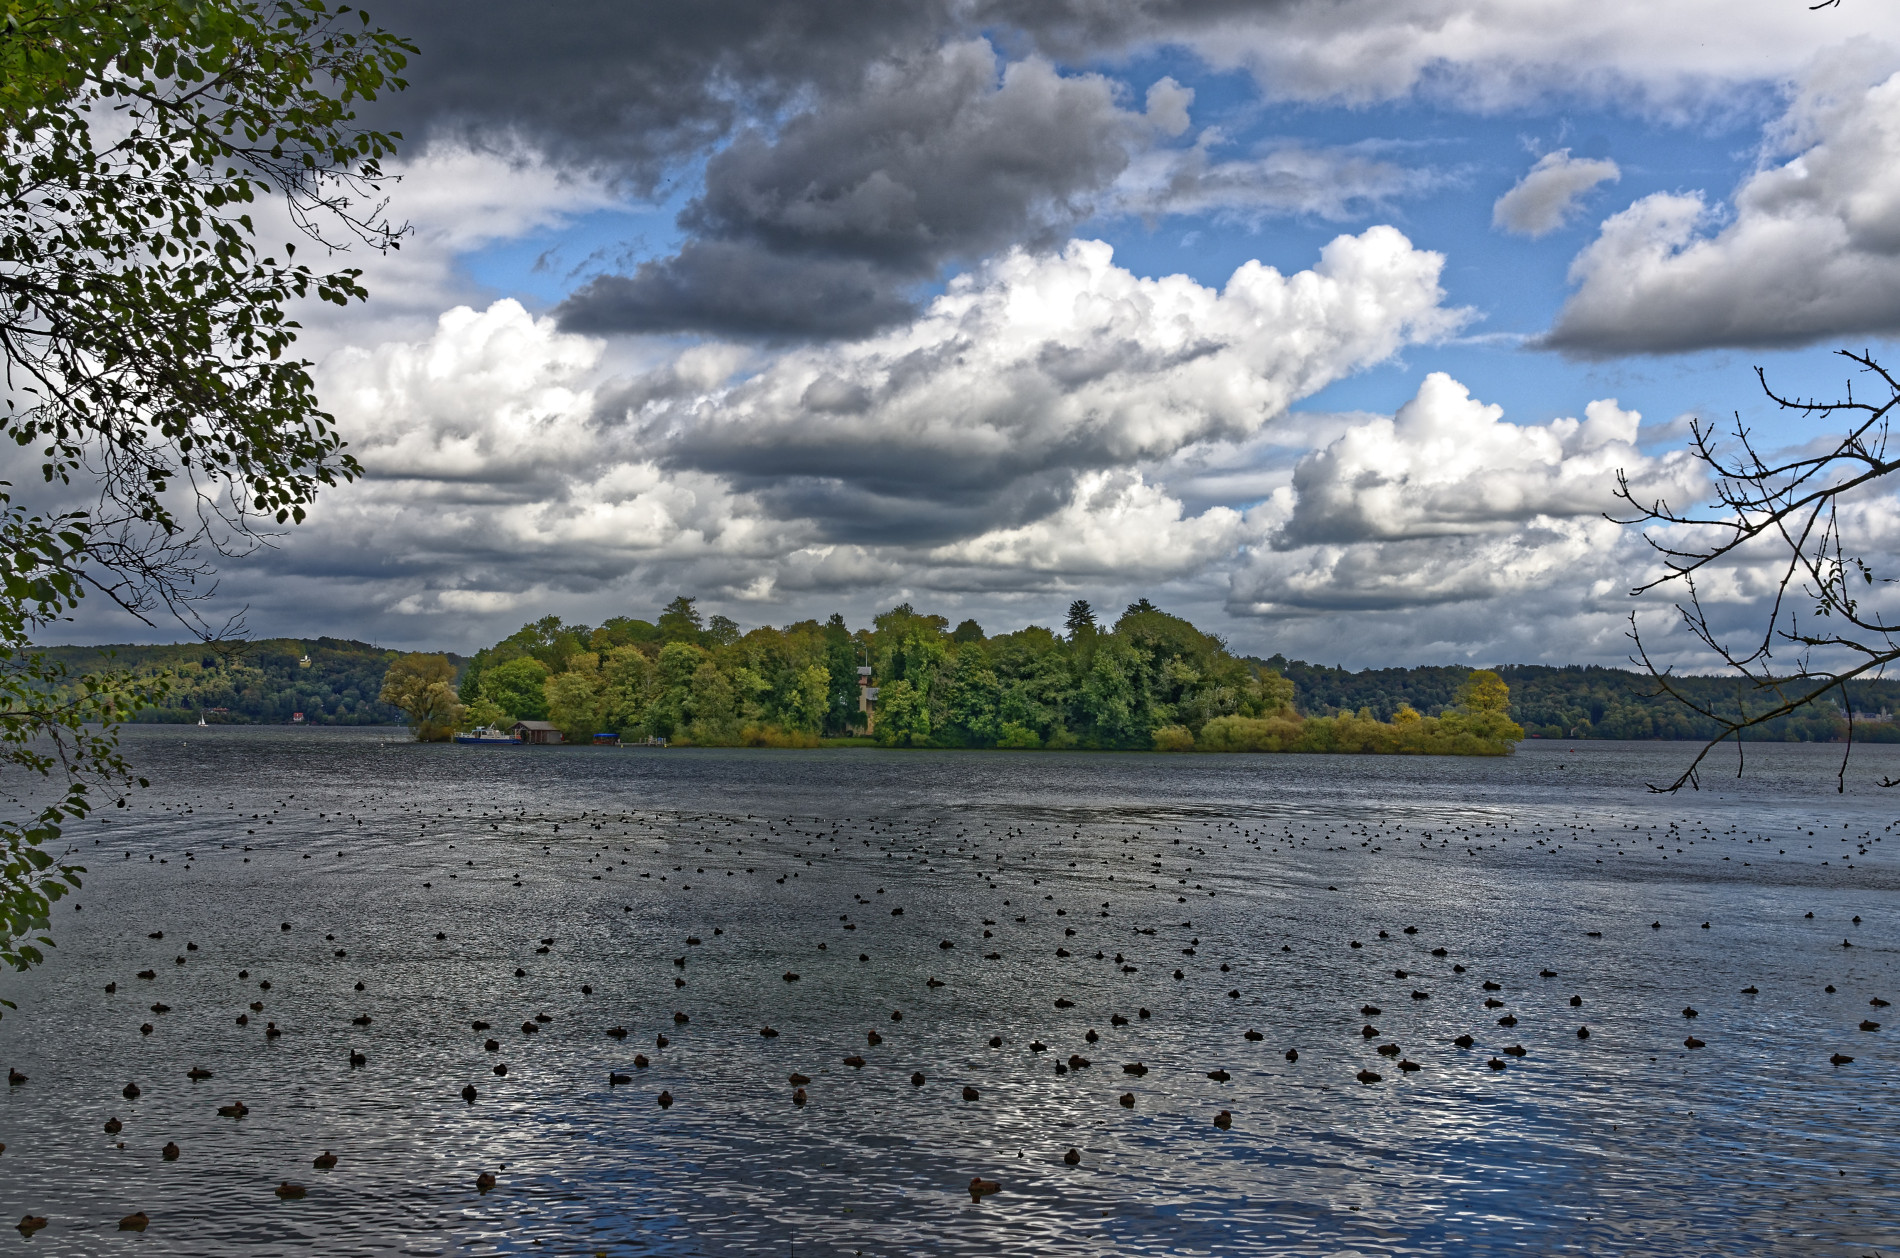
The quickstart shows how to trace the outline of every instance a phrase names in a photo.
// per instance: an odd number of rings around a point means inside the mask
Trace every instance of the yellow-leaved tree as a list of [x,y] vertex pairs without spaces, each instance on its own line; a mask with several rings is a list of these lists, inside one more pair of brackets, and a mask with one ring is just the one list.
[[455,668],[446,656],[438,654],[410,653],[398,657],[386,672],[380,699],[404,712],[419,741],[447,741],[466,714],[455,689]]

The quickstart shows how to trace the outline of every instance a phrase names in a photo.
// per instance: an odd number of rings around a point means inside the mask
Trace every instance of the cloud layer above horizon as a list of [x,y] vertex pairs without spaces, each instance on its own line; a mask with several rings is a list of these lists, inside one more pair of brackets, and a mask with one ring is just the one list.
[[[415,229],[399,253],[363,259],[368,306],[302,313],[323,396],[368,475],[323,496],[309,524],[225,571],[223,600],[251,604],[253,630],[471,649],[536,616],[646,615],[679,591],[748,625],[844,611],[855,624],[904,599],[999,630],[1058,621],[1068,600],[1153,598],[1249,650],[1360,664],[1433,660],[1618,662],[1648,547],[1613,519],[1619,473],[1640,493],[1689,502],[1706,489],[1680,445],[1686,417],[1738,408],[1760,355],[1803,387],[1827,388],[1826,348],[1887,341],[1900,325],[1900,12],[1862,4],[1814,13],[1798,3],[1452,0],[839,0],[639,6],[580,0],[559,23],[525,6],[395,0],[372,15],[420,45],[408,90],[369,115],[407,136],[392,208]],[[1714,593],[1744,617],[1760,586],[1743,572]],[[110,618],[75,625],[75,638],[114,636]]]

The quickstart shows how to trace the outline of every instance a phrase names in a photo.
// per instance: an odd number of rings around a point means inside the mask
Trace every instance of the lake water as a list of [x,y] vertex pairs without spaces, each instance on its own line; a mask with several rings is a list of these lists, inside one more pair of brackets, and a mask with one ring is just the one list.
[[[134,727],[126,742],[152,786],[133,807],[73,832],[87,887],[58,914],[59,947],[42,970],[1,978],[0,1061],[29,1077],[0,1096],[0,1211],[50,1218],[31,1238],[0,1232],[0,1253],[908,1255],[921,1254],[1868,1254],[1900,1250],[1899,1012],[1870,1002],[1900,999],[1896,798],[1873,784],[1900,771],[1900,748],[1863,748],[1838,795],[1833,747],[1760,746],[1739,783],[1718,769],[1698,794],[1652,795],[1692,754],[1688,744],[1530,743],[1508,760],[415,746],[396,731]],[[117,1218],[141,1208],[150,1230],[121,1234]],[[977,1175],[1002,1187],[976,1204],[965,1187]]]

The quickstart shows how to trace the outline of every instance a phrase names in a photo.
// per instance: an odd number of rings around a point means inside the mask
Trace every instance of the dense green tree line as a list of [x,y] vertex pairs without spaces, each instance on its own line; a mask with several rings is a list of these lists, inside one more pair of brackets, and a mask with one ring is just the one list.
[[[1699,740],[1715,736],[1721,729],[1660,691],[1654,679],[1633,671],[1593,666],[1520,665],[1495,669],[1511,688],[1511,715],[1534,737],[1561,738]],[[1427,715],[1450,708],[1471,670],[1460,666],[1371,669],[1353,672],[1274,657],[1256,663],[1279,671],[1295,685],[1297,708],[1314,714],[1367,711],[1385,720],[1404,703]],[[1835,704],[1811,708],[1750,731],[1748,738],[1770,741],[1836,741],[1846,737],[1846,723],[1836,695]],[[1729,677],[1682,676],[1673,679],[1678,688],[1717,710],[1734,712],[1771,706]],[[1855,713],[1900,713],[1900,682],[1852,682],[1849,691]],[[1857,721],[1853,736],[1866,741],[1900,741],[1900,723]]]
[[129,719],[141,722],[194,723],[202,712],[211,723],[287,723],[295,712],[304,712],[306,723],[329,725],[377,725],[402,723],[403,713],[378,699],[385,673],[399,653],[348,640],[321,638],[312,640],[272,639],[208,648],[203,644],[45,648],[43,653],[78,676],[119,669],[162,697],[160,705],[144,707]]
[[[1504,751],[1516,737],[1499,682],[1485,710],[1461,700],[1427,718],[1407,708],[1391,723],[1357,712],[1348,720],[1308,721],[1293,709],[1294,687],[1273,668],[1233,656],[1220,639],[1140,599],[1104,630],[1085,601],[1073,604],[1062,634],[1039,626],[990,637],[973,620],[957,625],[903,604],[874,618],[872,628],[851,630],[840,617],[744,631],[721,616],[703,621],[691,598],[679,597],[652,622],[618,617],[595,629],[545,617],[474,656],[459,685],[468,725],[523,719],[549,719],[575,740],[609,729],[625,737],[655,736],[705,745],[812,745],[822,736],[867,735],[887,746],[1207,750]],[[875,684],[874,721],[859,712],[859,668],[868,668]],[[1459,678],[1466,701],[1475,693],[1468,670]]]

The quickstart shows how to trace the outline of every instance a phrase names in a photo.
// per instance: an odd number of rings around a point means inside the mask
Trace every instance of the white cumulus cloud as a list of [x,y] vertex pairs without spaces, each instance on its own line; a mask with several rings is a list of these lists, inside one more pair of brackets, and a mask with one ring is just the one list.
[[1432,373],[1396,416],[1359,423],[1297,464],[1291,488],[1291,506],[1267,547],[1254,550],[1234,579],[1234,604],[1254,614],[1282,615],[1344,609],[1386,609],[1493,598],[1554,585],[1583,589],[1595,577],[1633,572],[1625,529],[1601,517],[1615,505],[1616,474],[1624,471],[1644,496],[1662,493],[1680,500],[1694,494],[1700,483],[1692,464],[1680,453],[1652,459],[1634,445],[1641,416],[1606,399],[1590,403],[1582,420],[1561,417],[1541,426],[1505,423],[1501,408],[1472,399],[1466,387],[1442,373]]
[[1075,241],[1057,255],[1013,252],[958,280],[912,325],[858,342],[786,352],[755,375],[719,392],[646,398],[626,414],[679,464],[755,482],[800,477],[854,500],[875,495],[883,511],[1021,498],[1019,484],[1053,477],[1065,487],[1073,473],[1167,456],[1192,442],[1249,436],[1297,400],[1414,342],[1453,332],[1468,315],[1442,305],[1441,255],[1416,248],[1395,228],[1377,227],[1330,242],[1313,269],[1288,275],[1254,261],[1240,266],[1219,291],[1178,275],[1146,280],[1114,265],[1108,244]]
[[[1817,16],[1806,4],[1687,0],[1661,5],[1624,0],[1339,0],[1329,3],[1239,6],[1210,19],[1164,31],[1171,41],[1188,44],[1214,67],[1249,70],[1270,98],[1365,103],[1422,95],[1463,109],[1496,110],[1555,97],[1580,98],[1677,116],[1732,107],[1731,90],[1739,82],[1772,82],[1794,76],[1822,52],[1848,41],[1900,44],[1900,10],[1891,5],[1850,3]],[[1157,20],[1149,35],[1159,40],[1165,29]]]
[[1681,352],[1708,348],[1793,346],[1831,337],[1900,334],[1900,73],[1869,85],[1844,73],[1809,81],[1770,137],[1776,159],[1743,181],[1729,213],[1710,205],[1703,193],[1656,193],[1610,218],[1570,268],[1575,289],[1544,342],[1578,356]]

